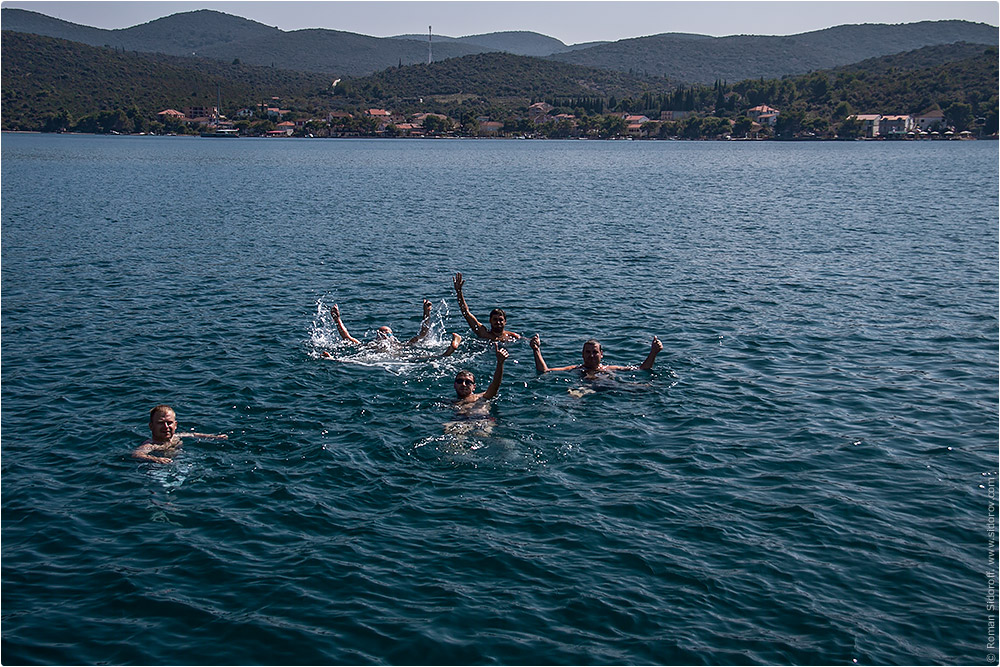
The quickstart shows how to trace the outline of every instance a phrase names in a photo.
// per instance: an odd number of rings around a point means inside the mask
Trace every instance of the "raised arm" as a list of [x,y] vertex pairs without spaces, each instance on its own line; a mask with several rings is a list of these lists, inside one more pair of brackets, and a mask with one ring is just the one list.
[[540,338],[537,333],[529,339],[529,345],[532,351],[535,363],[536,371],[539,375],[550,370],[543,358],[540,349]]
[[540,339],[537,333],[529,339],[529,345],[532,350],[535,362],[536,372],[540,374],[551,371],[563,371],[577,369],[577,365],[553,368],[548,367],[541,353],[540,346]]
[[334,304],[331,308],[330,312],[335,324],[342,339],[346,340],[354,344],[360,344],[360,341],[351,336],[342,322],[338,305]]
[[652,369],[657,354],[663,349],[663,345],[655,335],[652,340],[650,352],[647,357],[639,367],[641,370],[648,370]]
[[441,358],[451,356],[456,351],[459,346],[461,342],[462,338],[458,333],[453,333],[451,342],[448,349],[439,356],[443,357]]
[[489,400],[497,395],[502,379],[504,363],[509,356],[507,350],[501,347],[499,343],[494,343],[494,347],[496,354],[497,365],[491,382],[486,391],[480,396],[479,400]]
[[488,338],[487,332],[487,328],[478,321],[471,313],[468,307],[463,294],[463,289],[464,281],[460,272],[457,272],[454,278],[454,285],[459,306],[462,314],[473,331],[480,338]]
[[430,328],[430,314],[432,307],[430,300],[424,299],[423,302],[423,316],[419,333],[415,336],[407,341],[405,345],[413,345],[419,342],[428,335]]

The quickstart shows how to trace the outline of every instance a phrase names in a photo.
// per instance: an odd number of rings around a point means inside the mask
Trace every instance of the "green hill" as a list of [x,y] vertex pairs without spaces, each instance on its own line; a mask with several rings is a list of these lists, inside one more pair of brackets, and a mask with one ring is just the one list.
[[[433,43],[436,49],[438,44],[455,43],[460,43],[476,47],[485,52],[500,51],[516,55],[535,56],[545,56],[564,51],[568,48],[564,43],[557,39],[534,32],[526,31],[506,31],[501,32],[477,35],[465,36],[457,38],[445,36],[433,35]],[[396,35],[392,39],[406,39],[416,41],[426,45],[427,41],[427,35],[415,34]]]
[[371,99],[413,98],[452,95],[474,95],[482,97],[525,98],[592,96],[604,97],[640,94],[650,88],[667,89],[670,83],[662,79],[643,79],[618,72],[611,72],[505,53],[483,53],[427,64],[390,69],[362,78],[345,78],[341,85],[356,95]]
[[166,108],[183,108],[189,106],[215,106],[220,91],[225,112],[256,104],[277,95],[285,105],[291,102],[307,107],[328,96],[332,82],[328,76],[189,58],[116,51],[58,39],[3,30],[0,42],[0,85],[2,93],[2,129],[37,128],[39,119],[62,110],[74,118],[101,111],[134,108],[146,117]]
[[[228,61],[238,58],[243,62],[266,66],[272,65],[280,68],[329,73],[336,76],[367,74],[403,64],[427,63],[427,45],[416,41],[369,37],[353,33],[322,29],[307,29],[264,36],[242,41],[204,47],[198,55]],[[433,53],[435,61],[481,51],[481,49],[456,42],[434,46]]]
[[827,73],[834,74],[856,72],[866,72],[870,74],[882,74],[926,69],[949,63],[976,58],[991,52],[991,48],[980,44],[959,42],[951,44],[945,44],[925,47],[912,51],[873,58],[830,69]]
[[188,56],[207,48],[282,33],[279,29],[239,17],[209,10],[200,10],[176,14],[124,29],[107,30],[78,25],[26,10],[2,8],[2,29],[9,31],[28,33],[74,41],[93,46],[107,46],[130,51],[153,52],[175,55]]
[[[125,29],[107,30],[77,25],[25,10],[2,8],[3,30],[60,38],[94,46],[107,46],[124,50],[211,58],[228,62],[238,59],[242,62],[299,71],[319,72],[334,75],[363,75],[401,64],[425,63],[427,59],[426,42],[371,37],[354,33],[323,29],[302,30],[287,32],[236,16],[209,10],[179,13]],[[481,52],[485,48],[457,41],[434,45],[434,59],[439,60]]]
[[659,118],[660,110],[686,110],[704,116],[740,119],[752,105],[765,104],[781,109],[780,122],[793,129],[830,127],[850,113],[910,114],[936,107],[943,109],[965,104],[977,125],[990,130],[996,123],[998,68],[997,48],[965,43],[933,46],[831,69],[777,79],[750,78],[731,84],[681,86],[662,78],[637,76],[506,53],[481,53],[428,64],[392,67],[366,77],[343,77],[335,89],[330,76],[207,59],[130,52],[4,30],[0,42],[0,73],[2,93],[2,129],[65,128],[65,122],[53,123],[52,118],[72,119],[119,111],[149,120],[166,107],[182,110],[190,106],[214,106],[221,91],[224,114],[279,97],[281,106],[303,117],[323,116],[328,110],[382,107],[405,113],[432,111],[464,119],[484,115],[513,124],[523,122],[525,105],[542,99],[567,112],[596,114],[617,110]]
[[491,50],[497,50],[517,55],[530,56],[545,56],[565,50],[567,46],[560,40],[533,32],[525,31],[509,31],[503,32],[466,36],[459,38],[459,41]]
[[[776,88],[786,93],[776,93],[774,105],[782,104],[786,110],[831,117],[836,107],[846,102],[854,113],[905,114],[918,114],[936,107],[942,109],[956,103],[971,105],[979,117],[997,113],[999,72],[997,48],[966,44],[957,44],[923,48],[913,52],[864,61],[853,65],[786,79],[776,83]],[[760,90],[760,81],[746,81],[734,86],[737,91]],[[767,91],[761,98],[772,95]]]
[[610,44],[553,55],[549,59],[591,67],[667,77],[677,81],[708,84],[718,80],[735,81],[751,78],[777,78],[845,65],[866,59],[913,50],[928,46],[961,42],[976,43],[995,46],[999,43],[997,27],[963,21],[926,21],[918,23],[893,25],[875,24],[847,25],[790,36],[758,36],[742,35],[716,38],[692,35],[664,34],[618,41]]
[[[846,65],[866,59],[937,45],[964,42],[997,46],[997,27],[963,21],[929,21],[899,25],[874,24],[848,25],[789,36],[759,36],[743,35],[724,37],[670,33],[606,43],[567,45],[553,38],[527,31],[500,32],[454,38],[440,37],[433,42],[433,56],[435,61],[500,50],[517,55],[546,56],[552,61],[629,73],[639,77],[659,77],[687,83],[708,83],[756,78],[776,78]],[[406,35],[395,38],[379,38],[329,29],[312,29],[287,32],[236,16],[210,10],[186,11],[125,29],[106,30],[73,24],[22,9],[1,9],[3,30],[24,32],[133,51],[204,57],[296,70],[327,73],[334,76],[361,76],[400,66],[427,62],[427,43],[424,35]]]

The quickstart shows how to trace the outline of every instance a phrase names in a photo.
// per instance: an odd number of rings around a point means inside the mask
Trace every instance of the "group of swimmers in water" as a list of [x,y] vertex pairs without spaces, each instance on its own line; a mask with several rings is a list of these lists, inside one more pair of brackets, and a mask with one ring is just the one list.
[[[456,273],[453,281],[461,313],[478,338],[492,341],[496,359],[496,367],[490,384],[484,392],[476,393],[475,375],[467,370],[460,370],[453,379],[456,396],[453,402],[459,414],[465,417],[488,417],[487,402],[497,396],[503,376],[504,364],[510,354],[500,344],[523,339],[522,335],[506,329],[506,313],[497,307],[489,315],[489,329],[471,313],[463,293],[464,280],[461,273]],[[132,455],[139,460],[158,463],[169,463],[184,437],[227,439],[226,435],[215,435],[177,431],[176,413],[168,405],[158,405],[151,410],[149,425],[152,435]],[[594,379],[598,374],[621,370],[650,370],[663,346],[657,337],[653,337],[649,353],[639,366],[604,365],[602,345],[595,339],[586,340],[582,350],[582,364],[549,368],[542,355],[540,338],[537,333],[528,340],[533,356],[537,373],[579,370],[585,379]],[[393,348],[413,347],[429,334],[432,303],[424,298],[421,328],[417,334],[404,343],[396,339],[390,327],[382,326],[376,332],[376,344]],[[340,337],[351,345],[364,345],[361,341],[351,335],[342,321],[338,305],[334,304],[329,310]],[[454,332],[449,346],[443,353],[424,357],[420,360],[438,359],[451,356],[459,347],[463,337]],[[332,357],[328,352],[323,352],[324,357]]]

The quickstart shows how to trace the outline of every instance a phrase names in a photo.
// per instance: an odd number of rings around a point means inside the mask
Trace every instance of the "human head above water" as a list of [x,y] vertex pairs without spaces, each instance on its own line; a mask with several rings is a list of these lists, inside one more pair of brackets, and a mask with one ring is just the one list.
[[168,405],[162,404],[154,407],[150,411],[149,427],[152,435],[152,439],[156,442],[166,442],[171,440],[176,432],[177,425],[176,414],[174,410]]
[[390,327],[386,326],[382,326],[377,330],[376,335],[381,339],[388,339],[393,337],[393,333]]
[[584,343],[582,352],[583,358],[583,366],[588,369],[592,370],[600,367],[603,356],[603,351],[600,342],[594,339],[589,339]]
[[152,423],[157,416],[162,413],[169,413],[175,417],[176,415],[175,410],[170,406],[165,404],[161,404],[154,407],[150,410],[150,422]]
[[506,314],[501,308],[494,308],[490,314],[490,322],[491,330],[496,331],[504,331],[506,320]]
[[475,389],[475,379],[473,373],[467,370],[462,370],[457,373],[454,382],[456,393],[459,398],[464,398],[472,394]]

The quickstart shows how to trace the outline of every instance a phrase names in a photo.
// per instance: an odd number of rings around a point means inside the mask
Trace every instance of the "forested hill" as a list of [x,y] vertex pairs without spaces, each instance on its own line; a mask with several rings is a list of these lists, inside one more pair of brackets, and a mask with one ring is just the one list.
[[73,119],[91,113],[121,109],[151,116],[164,109],[192,106],[215,106],[221,92],[224,110],[230,111],[278,96],[284,105],[294,103],[306,108],[319,97],[329,98],[332,83],[329,76],[157,54],[124,53],[69,41],[4,30],[0,42],[0,87],[2,91],[2,128],[35,127],[39,118],[64,109]]
[[492,50],[502,51],[516,55],[535,56],[544,56],[566,50],[566,45],[560,40],[533,32],[521,31],[504,32],[475,35],[459,38],[459,41]]
[[[427,45],[418,41],[372,37],[349,32],[324,29],[299,30],[287,32],[236,16],[209,10],[179,13],[125,29],[106,30],[77,25],[25,10],[4,8],[1,12],[3,31],[14,31],[71,40],[94,46],[106,46],[123,50],[210,58],[228,62],[234,61],[299,71],[323,72],[333,75],[360,75],[399,65],[427,62]],[[481,52],[484,48],[455,41],[434,46],[434,59],[439,60]]]
[[978,45],[957,44],[922,48],[913,52],[864,61],[853,65],[782,80],[777,86],[796,91],[790,99],[782,100],[780,95],[775,96],[777,105],[787,101],[785,108],[821,116],[827,114],[838,105],[846,103],[846,110],[857,113],[916,114],[935,108],[945,109],[952,104],[968,104],[978,116],[993,116],[994,126],[998,107],[998,82],[1000,78],[1000,63],[997,48]]
[[963,42],[997,46],[998,28],[985,24],[962,21],[926,21],[918,23],[893,25],[877,24],[847,25],[789,36],[749,36],[709,37],[680,34],[663,34],[626,40],[550,56],[554,60],[605,69],[613,69],[641,75],[657,75],[684,82],[710,84],[717,80],[736,81],[752,78],[774,78],[851,64],[865,59],[914,50],[927,46]]
[[273,35],[282,31],[254,21],[209,10],[200,10],[172,15],[128,28],[109,30],[84,26],[49,17],[39,13],[20,9],[4,8],[0,10],[3,30],[41,35],[74,41],[93,46],[106,46],[122,50],[160,53],[183,56],[189,56],[207,48]]
[[415,98],[436,95],[473,95],[486,98],[542,98],[550,96],[581,97],[620,97],[638,95],[652,89],[664,91],[671,87],[667,80],[654,78],[645,79],[618,72],[595,69],[504,53],[486,53],[451,59],[443,62],[389,69],[366,77],[343,79],[337,88],[344,93],[368,99]]
[[983,116],[997,107],[998,69],[998,48],[961,43],[927,47],[910,52],[868,60],[844,67],[775,79],[752,78],[719,86],[678,86],[664,79],[644,78],[552,63],[550,68],[542,65],[545,61],[506,54],[480,54],[429,65],[413,66],[385,71],[367,77],[343,79],[337,91],[359,104],[405,106],[405,99],[431,95],[478,96],[500,106],[503,98],[542,99],[601,98],[613,106],[612,97],[621,102],[624,110],[658,116],[661,108],[737,117],[757,103],[778,107],[784,115],[797,110],[815,117],[841,120],[849,113],[916,114],[937,107],[944,108],[954,103],[970,104]]
[[[642,77],[662,77],[685,83],[712,83],[718,80],[737,81],[749,78],[775,78],[850,64],[864,59],[914,50],[927,46],[963,42],[997,46],[997,27],[963,21],[937,21],[895,25],[877,24],[848,25],[789,36],[737,36],[723,37],[670,33],[597,44],[567,46],[552,37],[524,31],[501,32],[455,38],[440,38],[433,43],[433,61],[493,51],[547,57],[554,61],[623,72]],[[426,63],[429,49],[425,36],[407,35],[396,38],[379,38],[330,29],[284,31],[254,21],[210,10],[179,13],[126,29],[106,30],[77,25],[25,10],[3,8],[1,25],[5,31],[25,32],[125,50],[197,56],[302,71],[324,72],[334,76],[360,76],[399,66]]]
[[[432,39],[434,47],[442,43],[461,43],[481,48],[487,51],[501,51],[517,55],[538,56],[545,56],[564,51],[570,48],[559,40],[539,33],[527,31],[507,31],[495,33],[457,37],[434,35]],[[416,41],[426,44],[428,40],[428,35],[411,34],[393,36],[393,39],[407,39]]]

